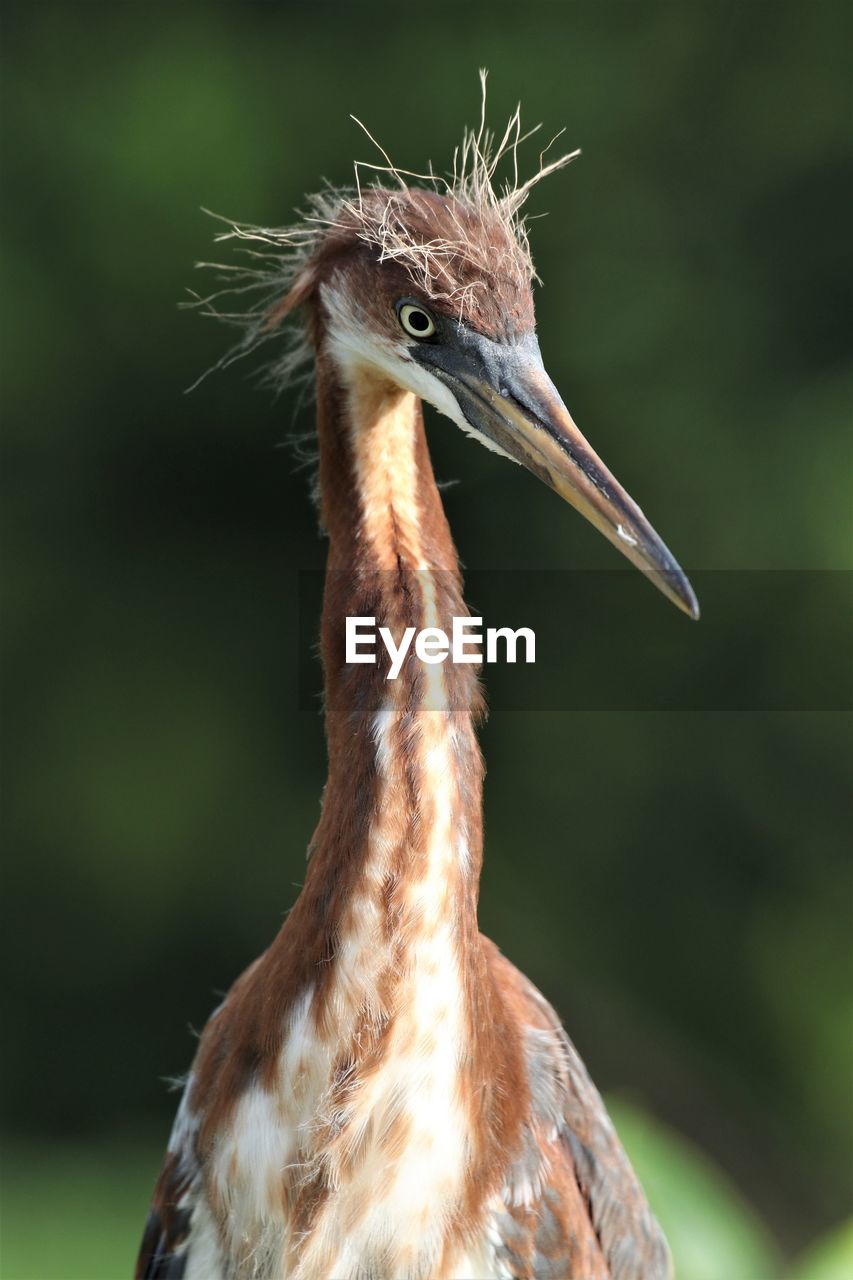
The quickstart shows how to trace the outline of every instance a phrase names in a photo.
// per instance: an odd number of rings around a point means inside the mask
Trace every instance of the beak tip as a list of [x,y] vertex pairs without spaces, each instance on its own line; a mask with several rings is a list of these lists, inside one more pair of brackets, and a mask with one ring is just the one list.
[[698,600],[689,581],[685,577],[683,580],[681,598],[683,611],[694,621],[699,621],[701,612]]

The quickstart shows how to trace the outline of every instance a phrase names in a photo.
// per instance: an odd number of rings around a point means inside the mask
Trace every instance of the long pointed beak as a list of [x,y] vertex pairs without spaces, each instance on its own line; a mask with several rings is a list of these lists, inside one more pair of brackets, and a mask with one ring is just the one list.
[[544,368],[534,334],[513,345],[498,344],[468,330],[464,344],[454,358],[425,360],[454,394],[467,423],[490,444],[528,468],[578,510],[670,600],[693,619],[699,618],[699,605],[687,577],[642,512],[594,452],[574,422]]

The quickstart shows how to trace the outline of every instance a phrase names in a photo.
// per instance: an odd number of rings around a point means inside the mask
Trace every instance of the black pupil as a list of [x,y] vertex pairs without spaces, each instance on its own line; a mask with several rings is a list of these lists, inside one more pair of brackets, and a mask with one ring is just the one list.
[[424,332],[430,328],[430,322],[428,317],[423,311],[411,310],[408,317],[410,326],[420,332]]

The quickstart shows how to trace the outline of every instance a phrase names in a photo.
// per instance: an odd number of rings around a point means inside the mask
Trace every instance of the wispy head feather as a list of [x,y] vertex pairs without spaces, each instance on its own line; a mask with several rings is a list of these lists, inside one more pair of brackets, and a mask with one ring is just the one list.
[[[287,326],[283,341],[280,323],[303,301],[313,262],[328,243],[342,236],[354,237],[374,251],[377,263],[394,262],[405,268],[414,286],[430,299],[466,320],[476,303],[476,293],[502,272],[536,280],[523,210],[532,188],[581,154],[578,150],[547,159],[558,133],[540,153],[536,171],[523,182],[519,176],[519,147],[541,127],[523,133],[517,106],[500,138],[486,127],[486,71],[480,71],[481,110],[478,128],[465,130],[461,145],[454,151],[452,172],[445,177],[398,168],[361,122],[352,117],[379,152],[381,163],[356,161],[353,188],[327,187],[309,199],[297,222],[284,228],[270,228],[222,219],[226,226],[214,239],[237,242],[238,263],[198,263],[217,272],[217,288],[204,297],[193,292],[190,306],[242,330],[240,338],[213,367],[224,368],[275,339],[280,349],[266,369],[266,380],[279,389],[308,379],[312,354],[302,325]],[[413,208],[423,213],[430,195],[444,197],[445,215],[440,235],[426,229],[424,216],[412,219]],[[496,178],[498,167],[508,162],[511,172],[502,182]]]

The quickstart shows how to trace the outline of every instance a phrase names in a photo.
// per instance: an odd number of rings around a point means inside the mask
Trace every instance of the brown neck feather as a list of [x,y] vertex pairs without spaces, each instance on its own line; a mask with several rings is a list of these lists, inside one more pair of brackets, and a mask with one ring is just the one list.
[[[336,1055],[335,1079],[379,1069],[384,1053],[399,1045],[401,1011],[415,1009],[436,964],[456,991],[460,1083],[467,1102],[479,1171],[466,1194],[477,1200],[500,1175],[500,1153],[516,1139],[524,1091],[518,1033],[498,994],[476,918],[482,852],[482,762],[474,727],[482,706],[475,666],[445,663],[427,667],[410,654],[396,680],[386,680],[387,660],[377,645],[377,665],[346,666],[344,641],[346,616],[372,616],[399,640],[404,627],[437,626],[450,632],[452,616],[465,615],[458,562],[430,464],[419,400],[371,372],[344,387],[320,339],[316,347],[322,517],[330,540],[322,625],[329,775],[302,891],[276,941],[234,988],[236,1018],[224,1018],[207,1040],[196,1068],[196,1096],[210,1098],[199,1141],[205,1146],[249,1080],[261,1078],[275,1088],[278,1057],[291,1013],[308,993],[316,1031]],[[450,1035],[437,1013],[430,1034]]]
[[[482,765],[473,727],[482,705],[475,667],[445,663],[427,668],[411,652],[396,680],[387,680],[388,662],[383,646],[377,645],[377,664],[349,666],[345,663],[345,618],[373,617],[399,640],[406,627],[438,626],[450,632],[453,617],[465,614],[457,557],[431,468],[419,400],[374,373],[366,371],[347,389],[321,346],[317,359],[318,423],[322,520],[330,538],[322,626],[329,778],[303,896],[323,898],[326,928],[336,929],[368,852],[370,825],[375,816],[381,768],[399,771],[399,786],[392,789],[397,803],[401,841],[409,864],[396,869],[397,878],[416,873],[417,828],[422,832],[430,792],[418,743],[426,734],[452,742],[453,777],[449,791],[455,819],[466,830],[466,864],[459,867],[458,901],[453,904],[473,930],[482,850],[481,813]],[[340,886],[334,908],[328,897],[330,883]]]

